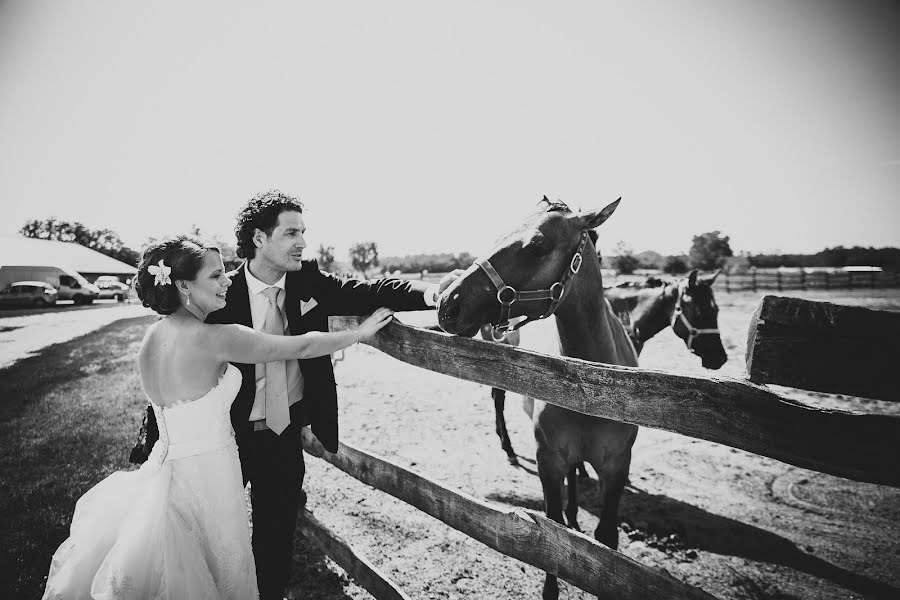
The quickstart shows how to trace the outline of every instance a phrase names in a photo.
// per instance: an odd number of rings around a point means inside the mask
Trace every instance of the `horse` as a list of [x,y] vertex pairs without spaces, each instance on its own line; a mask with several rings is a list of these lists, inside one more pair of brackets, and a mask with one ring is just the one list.
[[[604,299],[599,259],[587,232],[603,224],[614,212],[621,198],[598,211],[574,212],[563,202],[547,200],[546,195],[540,202],[538,211],[498,242],[487,258],[480,258],[442,293],[438,308],[438,323],[447,333],[473,337],[486,322],[502,329],[509,326],[509,319],[521,316],[526,318],[512,326],[514,330],[529,322],[554,316],[561,355],[616,365],[637,366],[637,355],[625,330]],[[638,430],[637,426],[583,414],[531,398],[533,428],[537,446],[536,461],[548,517],[564,525],[562,509],[562,482],[571,466],[580,461],[588,461],[597,473],[600,494],[599,521],[593,536],[600,542],[614,549],[618,547],[618,506],[630,468],[631,452]],[[548,600],[559,598],[557,576],[547,573],[542,596]]]
[[[646,342],[668,326],[679,337],[683,339],[688,350],[701,358],[703,367],[714,370],[719,369],[728,359],[722,344],[717,323],[718,310],[712,288],[719,271],[702,276],[695,268],[685,277],[675,282],[667,282],[651,277],[643,282],[627,282],[605,290],[605,296],[612,306],[616,315],[626,328],[638,355]],[[491,394],[495,408],[495,429],[510,464],[517,465],[518,461],[508,433],[504,413],[506,391],[499,388],[491,388]],[[514,346],[520,345],[520,331],[509,332],[497,339],[492,325],[486,324],[479,330],[483,339]],[[581,475],[586,477],[587,473],[583,465],[577,465]],[[569,477],[570,486],[574,486],[574,477]],[[575,489],[570,489],[570,499]]]
[[656,279],[650,279],[644,284],[625,284],[605,290],[605,297],[611,304],[617,316],[626,328],[639,355],[646,342],[668,326],[683,340],[688,351],[700,357],[703,368],[717,370],[728,360],[718,330],[718,307],[715,301],[712,286],[720,271],[702,276],[695,268],[685,277],[675,282],[666,282]]

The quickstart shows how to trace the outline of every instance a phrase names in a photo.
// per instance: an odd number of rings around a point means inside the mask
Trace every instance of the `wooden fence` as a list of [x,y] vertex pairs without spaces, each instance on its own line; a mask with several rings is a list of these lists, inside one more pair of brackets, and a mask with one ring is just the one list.
[[765,269],[755,269],[747,273],[737,274],[722,273],[716,280],[716,288],[723,288],[728,292],[742,291],[775,290],[839,289],[900,287],[900,273],[877,271],[816,271]]
[[[582,413],[709,440],[795,465],[860,481],[900,487],[896,458],[900,453],[900,417],[819,409],[785,398],[753,382],[724,377],[688,376],[544,355],[526,350],[394,323],[383,329],[369,344],[404,362],[459,378],[528,395]],[[712,598],[708,594],[602,545],[586,535],[568,529],[535,512],[522,509],[502,511],[365,452],[342,444],[336,454],[325,452],[311,434],[304,437],[305,448],[363,482],[403,500],[494,549],[559,577],[602,598]],[[757,382],[775,382],[778,371],[770,360],[766,368],[757,368],[778,345],[766,342],[779,319],[793,324],[791,314],[804,316],[794,339],[812,335],[821,341],[823,332],[808,325],[825,320],[838,323],[827,337],[833,349],[858,338],[871,341],[871,332],[882,327],[898,327],[900,315],[862,309],[843,312],[808,302],[801,305],[775,305],[771,297],[765,297],[751,327],[748,369]],[[397,587],[318,524],[311,526],[304,523],[327,552],[377,598],[404,598]],[[896,373],[878,397],[898,401]],[[331,318],[332,330],[358,325],[359,318]],[[811,381],[808,375],[792,379],[798,387]],[[806,351],[821,349],[821,344],[807,344]],[[896,328],[885,336],[900,339]],[[829,385],[820,378],[812,384],[821,387]]]

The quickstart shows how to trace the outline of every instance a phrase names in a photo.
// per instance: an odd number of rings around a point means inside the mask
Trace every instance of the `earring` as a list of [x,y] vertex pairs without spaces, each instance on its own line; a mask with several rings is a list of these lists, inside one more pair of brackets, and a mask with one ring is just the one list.
[[185,305],[190,307],[191,303],[190,298],[190,294],[188,291],[188,293],[186,296],[186,301]]

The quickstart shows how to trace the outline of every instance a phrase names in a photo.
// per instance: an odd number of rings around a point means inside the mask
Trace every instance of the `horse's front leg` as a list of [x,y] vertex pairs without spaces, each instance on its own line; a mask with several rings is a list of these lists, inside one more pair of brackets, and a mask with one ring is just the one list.
[[[544,451],[539,447],[537,453],[537,464],[539,477],[541,481],[545,502],[545,513],[547,517],[563,525],[562,494],[562,485],[566,470],[565,465],[559,456],[548,451]],[[557,600],[559,596],[559,588],[557,576],[547,573],[543,589],[543,600]]]
[[567,503],[565,513],[567,523],[569,527],[577,531],[581,531],[577,523],[578,504],[577,483],[578,478],[577,473],[577,466],[573,466],[567,473]]
[[500,437],[502,449],[507,453],[508,461],[511,465],[518,465],[517,457],[513,449],[506,426],[504,413],[505,405],[505,390],[497,388],[491,388],[491,394],[494,401],[495,411],[495,426],[497,435]]
[[599,542],[613,549],[618,549],[618,509],[630,468],[631,454],[630,450],[614,469],[610,468],[602,470],[599,465],[593,465],[598,474],[601,503],[599,520],[594,536]]

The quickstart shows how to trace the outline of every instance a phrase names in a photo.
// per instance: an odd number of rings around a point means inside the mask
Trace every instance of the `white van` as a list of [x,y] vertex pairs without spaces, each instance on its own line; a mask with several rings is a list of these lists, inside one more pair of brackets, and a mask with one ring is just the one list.
[[100,294],[100,290],[75,271],[64,267],[26,266],[13,266],[5,265],[0,267],[0,291],[14,282],[21,281],[42,281],[52,284],[57,290],[57,300],[73,300],[75,304],[91,304]]

